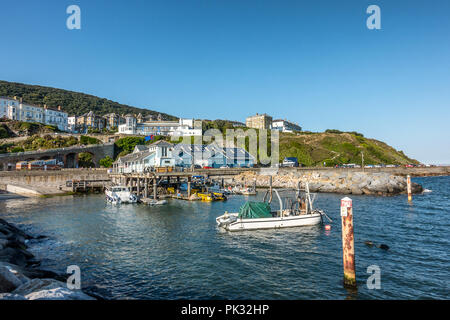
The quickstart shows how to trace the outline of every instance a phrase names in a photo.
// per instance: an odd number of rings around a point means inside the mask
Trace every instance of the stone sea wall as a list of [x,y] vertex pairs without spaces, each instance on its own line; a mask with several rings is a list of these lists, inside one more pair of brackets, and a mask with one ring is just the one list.
[[12,225],[1,219],[0,220],[0,300],[93,300],[95,299],[79,290],[68,290],[66,282],[66,275],[61,275],[49,270],[39,269],[40,262],[35,259],[34,255],[27,250],[29,241],[38,241],[43,237],[34,237],[24,232]]
[[[369,195],[392,195],[406,193],[407,189],[406,177],[384,172],[343,171],[320,170],[300,171],[288,170],[266,171],[262,170],[259,172],[244,172],[234,177],[234,182],[249,185],[253,185],[256,180],[256,187],[269,187],[270,183],[270,178],[272,175],[272,186],[275,188],[296,188],[299,182],[309,182],[309,187],[311,192],[340,193],[344,194]],[[416,183],[412,183],[412,193],[419,193],[423,191],[422,186]]]

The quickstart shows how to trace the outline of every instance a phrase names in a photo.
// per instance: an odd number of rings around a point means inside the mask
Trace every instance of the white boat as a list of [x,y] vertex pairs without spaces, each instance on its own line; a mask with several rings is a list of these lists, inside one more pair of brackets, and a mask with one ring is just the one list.
[[230,194],[230,191],[227,189],[222,188],[219,183],[215,183],[213,184],[207,188],[208,192],[218,193],[222,193],[226,195]]
[[257,193],[257,191],[253,188],[247,187],[245,187],[240,190],[240,194],[245,195],[256,195]]
[[168,203],[168,201],[164,199],[157,200],[153,199],[141,199],[142,202],[148,205],[153,206],[159,205],[163,205]]
[[306,185],[306,191],[302,197],[299,189],[296,196],[297,203],[293,203],[287,208],[283,207],[283,202],[277,190],[273,190],[279,201],[279,210],[272,211],[270,205],[271,199],[267,202],[265,201],[268,193],[264,196],[264,202],[246,202],[240,209],[239,213],[231,213],[225,212],[225,214],[216,218],[216,222],[219,228],[231,231],[283,228],[312,225],[316,225],[322,223],[322,215],[326,215],[322,210],[314,209],[313,208],[308,186]]
[[138,199],[136,195],[130,192],[130,191],[127,186],[122,186],[118,185],[120,186],[114,186],[106,188],[105,192],[107,201],[114,204],[129,203],[136,203]]
[[256,195],[257,193],[257,191],[253,188],[244,186],[244,187],[243,187],[239,185],[235,186],[229,191],[234,194],[251,195]]

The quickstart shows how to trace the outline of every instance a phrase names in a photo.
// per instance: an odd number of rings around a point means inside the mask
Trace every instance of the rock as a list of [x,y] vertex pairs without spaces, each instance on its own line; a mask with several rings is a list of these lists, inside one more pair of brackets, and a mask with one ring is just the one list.
[[374,245],[372,241],[366,241],[364,242],[367,246],[371,247],[375,246]]
[[357,187],[353,187],[351,190],[351,194],[356,195],[362,195],[363,193],[363,191],[359,188]]
[[28,300],[25,297],[17,294],[5,293],[0,293],[0,300]]
[[7,229],[14,234],[24,238],[25,239],[29,239],[34,238],[30,235],[29,235],[18,228],[2,219],[0,219],[0,227],[2,226]]
[[412,193],[421,193],[423,192],[423,188],[420,184],[414,183],[411,184],[411,189]]
[[28,282],[20,286],[11,293],[21,295],[30,300],[95,300],[95,299],[85,294],[81,291],[77,291],[68,289],[66,284],[57,280],[51,279],[33,279]]
[[8,241],[9,240],[5,239],[0,238],[0,250],[4,249],[8,243]]
[[0,292],[3,293],[7,292],[11,292],[23,284],[21,280],[12,272],[11,272],[9,268],[5,266],[0,266]]
[[47,290],[43,290],[36,292],[31,293],[25,296],[26,299],[31,300],[96,300],[96,299],[87,295],[80,291],[73,291],[62,287]]
[[[304,182],[308,181],[311,192],[330,192],[350,194],[384,195],[397,194],[406,192],[406,177],[397,176],[384,172],[366,172],[362,171],[350,172],[344,172],[329,170],[306,171],[302,172],[295,170],[287,170],[279,170],[278,173],[272,175],[273,183],[273,188],[296,188],[299,181]],[[247,172],[239,174],[234,181],[240,181],[247,182],[256,180],[257,187],[269,187],[269,175],[261,173]],[[422,186],[413,183],[412,191],[415,193],[422,192]]]
[[21,266],[25,266],[28,264],[27,260],[29,255],[23,252],[21,249],[7,247],[1,250],[0,251],[0,261],[3,261],[11,263],[17,265]]
[[40,278],[38,279],[50,278],[54,279],[65,282],[68,276],[67,274],[61,274],[54,271],[45,269],[29,268],[23,268],[22,273],[26,276],[30,278]]

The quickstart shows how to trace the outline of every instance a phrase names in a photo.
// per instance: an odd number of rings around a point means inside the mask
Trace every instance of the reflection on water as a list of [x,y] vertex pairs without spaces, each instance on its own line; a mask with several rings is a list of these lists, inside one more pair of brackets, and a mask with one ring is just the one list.
[[[31,250],[43,260],[43,266],[64,271],[67,265],[76,264],[81,267],[83,286],[94,286],[106,290],[112,298],[182,299],[388,299],[449,298],[450,260],[448,255],[449,239],[449,177],[416,178],[415,180],[434,192],[414,197],[412,205],[407,203],[406,196],[386,197],[353,196],[358,292],[350,292],[342,287],[342,257],[339,206],[342,195],[319,194],[315,205],[323,209],[333,219],[331,231],[325,231],[322,225],[279,230],[248,231],[232,233],[218,231],[214,219],[225,211],[236,211],[246,198],[234,195],[226,202],[207,203],[171,200],[167,206],[122,205],[118,207],[106,204],[103,196],[89,196],[13,199],[0,202],[0,217],[19,224],[32,233],[49,235],[48,239],[33,244]],[[365,284],[368,276],[366,270],[369,265],[378,265],[381,269],[381,290],[368,290]],[[389,245],[390,251],[385,251],[364,245],[365,240]]]

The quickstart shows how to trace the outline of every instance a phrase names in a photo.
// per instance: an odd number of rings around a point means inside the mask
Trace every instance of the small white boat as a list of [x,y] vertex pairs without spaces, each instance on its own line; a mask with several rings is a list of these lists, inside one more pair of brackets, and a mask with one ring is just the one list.
[[272,211],[270,205],[271,199],[266,203],[267,192],[263,202],[246,202],[240,209],[238,213],[231,213],[225,212],[225,214],[216,218],[216,222],[219,228],[222,228],[228,231],[237,231],[262,229],[285,228],[312,225],[316,225],[322,223],[322,215],[326,214],[321,210],[313,209],[308,186],[306,186],[306,191],[304,195],[300,197],[300,192],[297,193],[297,203],[292,203],[290,207],[286,208],[283,207],[283,202],[277,190],[273,190],[277,196],[279,203],[279,210]]
[[141,199],[142,202],[148,205],[153,206],[160,205],[164,205],[168,203],[168,201],[164,199],[157,200],[153,199]]
[[231,190],[231,193],[235,194],[248,195],[256,195],[257,193],[257,191],[253,188],[244,186],[244,187],[237,185],[238,186],[234,186]]
[[118,185],[120,186],[114,186],[106,188],[105,192],[107,201],[114,204],[129,203],[136,203],[138,200],[137,196],[129,191],[128,187]]
[[214,183],[214,184],[210,186],[207,188],[208,192],[218,193],[222,193],[226,195],[229,195],[230,193],[231,192],[227,189],[222,188],[219,183]]
[[249,187],[245,187],[241,189],[240,193],[243,195],[256,195],[257,193],[258,192],[254,189]]

